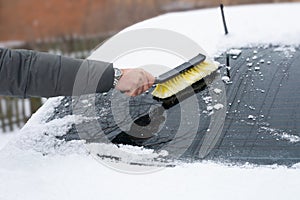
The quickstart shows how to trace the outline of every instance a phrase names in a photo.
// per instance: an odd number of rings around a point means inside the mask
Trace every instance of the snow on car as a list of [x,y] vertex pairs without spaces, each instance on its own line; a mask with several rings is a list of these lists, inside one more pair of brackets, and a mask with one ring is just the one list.
[[[209,77],[205,82],[201,81],[193,85],[193,91],[185,91],[176,98],[160,101],[152,98],[151,91],[138,97],[127,100],[130,115],[117,123],[113,114],[120,112],[124,101],[117,99],[115,103],[121,106],[112,110],[110,104],[115,94],[112,90],[108,93],[76,98],[66,97],[52,98],[35,114],[21,131],[1,152],[0,178],[5,181],[0,183],[0,195],[1,199],[44,199],[64,199],[133,198],[154,199],[152,198],[177,199],[184,197],[211,199],[222,198],[263,199],[267,198],[278,199],[298,199],[296,187],[299,183],[300,140],[298,103],[300,97],[298,88],[300,56],[300,28],[295,20],[299,18],[300,3],[229,7],[225,9],[230,35],[224,36],[218,8],[168,14],[147,20],[126,29],[120,34],[133,30],[150,28],[171,30],[190,38],[197,43],[221,64],[220,70]],[[89,59],[98,59],[102,56],[98,48]],[[141,176],[130,176],[119,171],[135,173],[142,172]],[[189,101],[197,103],[197,110],[193,110]],[[167,58],[163,52],[157,60],[161,61]],[[116,65],[123,65],[127,62],[137,60],[121,61]],[[185,129],[180,129],[181,123],[186,123]],[[120,124],[128,129],[120,129]]]

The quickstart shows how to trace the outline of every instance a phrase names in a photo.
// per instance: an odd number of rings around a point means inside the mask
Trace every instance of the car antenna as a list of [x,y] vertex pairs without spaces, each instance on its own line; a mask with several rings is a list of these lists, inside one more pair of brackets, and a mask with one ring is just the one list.
[[229,31],[228,33],[228,30],[225,17],[224,10],[224,3],[223,5],[222,1],[220,1],[220,6],[222,17],[224,27],[225,33],[225,35],[228,35]]

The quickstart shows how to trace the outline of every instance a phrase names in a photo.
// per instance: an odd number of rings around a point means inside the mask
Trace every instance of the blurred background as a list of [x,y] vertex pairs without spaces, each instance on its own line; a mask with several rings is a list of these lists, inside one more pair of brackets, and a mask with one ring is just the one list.
[[[90,54],[92,49],[104,40],[126,27],[135,23],[167,12],[184,11],[218,6],[222,2],[225,6],[229,5],[262,3],[291,2],[300,1],[300,0],[193,0],[45,0],[0,0],[0,47],[31,49],[78,58],[85,58]],[[46,100],[37,98],[25,99],[19,99],[4,97],[0,97],[0,132],[11,132],[19,129],[42,104]]]

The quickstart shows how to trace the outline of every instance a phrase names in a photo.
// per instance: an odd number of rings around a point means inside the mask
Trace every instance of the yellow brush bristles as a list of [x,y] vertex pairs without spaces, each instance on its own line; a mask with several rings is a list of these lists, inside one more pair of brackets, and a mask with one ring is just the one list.
[[181,91],[207,76],[218,69],[218,63],[211,61],[205,61],[196,66],[191,68],[183,73],[179,74],[175,77],[163,83],[157,84],[156,87],[152,93],[152,95],[161,99],[164,99],[170,97],[175,94],[176,94]]

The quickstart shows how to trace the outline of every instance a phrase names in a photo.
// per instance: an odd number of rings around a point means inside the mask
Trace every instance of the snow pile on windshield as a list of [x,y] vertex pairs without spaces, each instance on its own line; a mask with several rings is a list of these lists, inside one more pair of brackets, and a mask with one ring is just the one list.
[[59,140],[55,137],[59,136],[64,135],[74,123],[79,122],[83,120],[80,116],[70,115],[65,117],[61,119],[55,119],[49,122],[46,121],[53,115],[54,108],[60,104],[62,97],[54,98],[48,100],[38,112],[39,113],[34,114],[28,122],[14,138],[17,140],[12,140],[6,147],[6,151],[10,151],[10,147],[11,148],[17,147],[23,150],[32,150],[41,153],[42,155],[57,154],[62,154],[64,155],[72,153],[87,154],[87,151],[84,147],[84,141],[76,141],[66,142],[62,140]]

